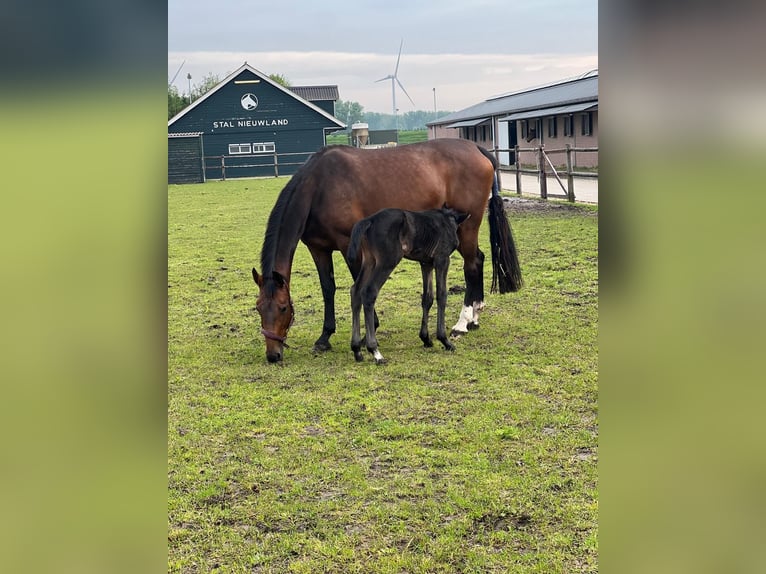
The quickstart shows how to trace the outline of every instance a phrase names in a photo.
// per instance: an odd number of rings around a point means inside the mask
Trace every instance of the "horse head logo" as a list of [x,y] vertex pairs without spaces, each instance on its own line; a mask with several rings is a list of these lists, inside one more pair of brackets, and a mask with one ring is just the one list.
[[256,96],[251,93],[246,93],[241,98],[241,104],[244,109],[249,111],[255,109],[258,105],[258,101]]

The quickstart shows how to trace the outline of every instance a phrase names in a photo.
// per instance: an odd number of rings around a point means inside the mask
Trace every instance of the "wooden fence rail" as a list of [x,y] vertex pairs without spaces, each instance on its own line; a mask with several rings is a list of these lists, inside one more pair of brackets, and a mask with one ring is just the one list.
[[[297,152],[295,153],[249,154],[241,154],[230,156],[226,155],[218,156],[205,156],[203,159],[203,166],[205,170],[213,168],[217,168],[221,170],[221,179],[225,181],[227,170],[233,170],[245,168],[268,168],[273,167],[274,173],[274,177],[280,177],[279,168],[289,166],[301,166],[313,152]],[[248,159],[250,158],[257,158],[263,160],[271,160],[257,163],[234,164],[230,163],[228,165],[225,161],[234,159],[239,160]],[[296,155],[304,158],[300,161],[288,161],[280,160],[280,158],[294,159]],[[213,160],[215,165],[209,165],[208,160]]]
[[[575,202],[575,177],[590,178],[598,179],[598,173],[575,171],[572,161],[572,152],[598,152],[598,147],[573,147],[568,144],[563,148],[552,148],[547,150],[543,144],[538,147],[524,148],[517,145],[512,148],[496,148],[489,150],[499,161],[499,152],[514,152],[515,163],[510,169],[515,173],[517,194],[522,195],[522,173],[538,175],[540,186],[540,194],[543,199],[548,198],[547,181],[548,174],[553,174],[570,202]],[[279,169],[289,166],[301,166],[313,152],[299,152],[293,153],[253,154],[230,156],[203,156],[203,178],[206,178],[206,170],[212,168],[221,168],[221,179],[226,180],[227,171],[246,168],[266,168],[273,167],[274,177],[280,177]],[[561,153],[565,154],[566,169],[563,173],[566,177],[567,183],[565,184],[548,156]],[[533,152],[538,160],[536,169],[522,168],[519,161],[519,152]],[[272,160],[259,163],[234,164],[225,162],[235,158],[239,160],[251,158],[257,158],[263,160]],[[302,161],[284,161],[295,160],[297,156],[302,156]],[[213,160],[216,165],[209,165],[208,160]],[[550,167],[550,172],[546,168],[546,163]]]
[[[572,152],[598,152],[598,147],[572,147],[569,143],[563,148],[546,149],[543,143],[539,147],[523,148],[517,145],[512,148],[496,148],[488,151],[494,153],[499,162],[499,152],[514,152],[515,163],[511,170],[515,172],[516,184],[516,191],[517,195],[522,195],[522,181],[521,174],[525,173],[538,175],[540,186],[540,194],[542,199],[547,199],[548,195],[547,186],[547,176],[549,172],[545,169],[547,164],[570,202],[575,202],[574,177],[598,178],[598,173],[573,171]],[[567,185],[565,186],[548,156],[550,154],[562,154],[566,155],[566,167]],[[537,159],[537,169],[522,168],[519,161],[519,152],[534,152]]]

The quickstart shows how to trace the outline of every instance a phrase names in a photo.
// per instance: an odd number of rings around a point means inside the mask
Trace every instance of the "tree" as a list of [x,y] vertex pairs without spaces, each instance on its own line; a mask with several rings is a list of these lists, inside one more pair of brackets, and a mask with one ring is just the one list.
[[278,74],[269,74],[269,78],[275,82],[285,87],[290,87],[291,83],[284,75]]
[[357,102],[344,101],[339,99],[335,105],[335,117],[346,123],[349,126],[357,122],[363,122],[365,114],[363,107]]
[[204,95],[213,88],[220,83],[220,78],[216,74],[210,73],[208,75],[204,76],[200,82],[196,83],[192,89],[192,101],[195,101]]
[[173,85],[168,85],[168,119],[173,117],[188,105],[188,101],[179,94],[177,87]]

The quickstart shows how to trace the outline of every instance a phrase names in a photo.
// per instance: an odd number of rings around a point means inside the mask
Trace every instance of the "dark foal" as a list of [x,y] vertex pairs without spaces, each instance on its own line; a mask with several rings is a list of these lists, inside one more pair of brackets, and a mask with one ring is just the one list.
[[360,271],[351,289],[352,317],[352,332],[351,347],[357,361],[362,361],[360,323],[360,308],[364,307],[366,334],[366,348],[374,357],[377,364],[386,362],[378,348],[375,323],[375,303],[381,288],[403,257],[420,263],[423,282],[422,307],[423,313],[419,337],[427,348],[433,346],[428,329],[428,315],[434,301],[432,274],[436,269],[437,338],[447,350],[455,350],[447,337],[445,323],[445,311],[447,296],[446,282],[451,253],[458,247],[457,227],[470,216],[445,207],[439,209],[417,212],[395,209],[384,209],[354,224],[346,259],[352,264],[359,258]]

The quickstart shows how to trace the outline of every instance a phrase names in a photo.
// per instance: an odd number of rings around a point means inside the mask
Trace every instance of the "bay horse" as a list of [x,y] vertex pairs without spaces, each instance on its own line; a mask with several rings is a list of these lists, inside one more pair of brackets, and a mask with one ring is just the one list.
[[436,276],[437,324],[436,337],[447,350],[454,351],[454,346],[447,337],[445,323],[445,311],[447,299],[446,283],[451,254],[458,246],[458,226],[470,216],[466,213],[457,212],[445,206],[441,209],[416,212],[391,208],[384,209],[356,223],[353,228],[346,257],[348,261],[359,265],[359,271],[351,290],[352,322],[351,348],[357,361],[362,361],[360,323],[360,309],[364,307],[366,338],[366,348],[374,357],[377,365],[386,362],[379,350],[376,335],[375,304],[380,290],[401,260],[406,258],[420,263],[423,284],[422,303],[422,318],[419,336],[426,347],[432,347],[433,343],[428,330],[428,316],[434,300],[433,284],[432,280],[434,269]]
[[[269,217],[261,253],[261,274],[252,268],[253,279],[260,288],[256,306],[261,319],[261,332],[266,340],[266,355],[269,362],[281,362],[288,331],[295,317],[290,291],[290,279],[294,253],[300,240],[308,247],[318,272],[324,303],[324,319],[322,333],[313,346],[316,353],[331,349],[330,337],[336,330],[334,297],[336,289],[332,256],[333,251],[347,252],[352,227],[358,221],[382,209],[391,207],[415,211],[437,209],[445,204],[471,216],[458,230],[466,286],[463,308],[452,333],[460,334],[478,326],[479,311],[484,307],[483,263],[485,254],[479,249],[478,232],[489,199],[490,240],[493,269],[492,291],[512,292],[522,288],[522,277],[512,234],[499,193],[496,174],[497,163],[493,155],[473,142],[457,139],[437,139],[419,143],[380,149],[363,149],[346,146],[327,146],[314,153],[294,174],[280,193]],[[357,277],[358,265],[345,259],[353,278]]]

